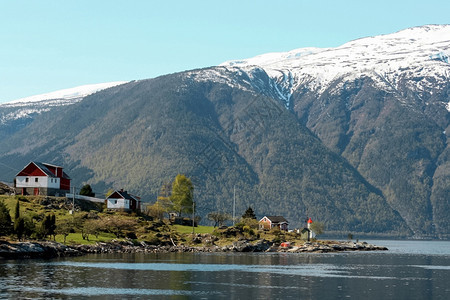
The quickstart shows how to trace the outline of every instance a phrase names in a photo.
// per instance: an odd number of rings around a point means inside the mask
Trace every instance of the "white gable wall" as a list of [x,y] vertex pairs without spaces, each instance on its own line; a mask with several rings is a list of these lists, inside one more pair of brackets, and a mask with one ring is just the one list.
[[114,209],[130,209],[130,201],[126,199],[120,198],[111,198],[107,199],[107,208]]
[[19,188],[35,188],[33,187],[42,188],[50,188],[59,189],[60,187],[60,179],[46,176],[17,176],[16,179],[16,187]]

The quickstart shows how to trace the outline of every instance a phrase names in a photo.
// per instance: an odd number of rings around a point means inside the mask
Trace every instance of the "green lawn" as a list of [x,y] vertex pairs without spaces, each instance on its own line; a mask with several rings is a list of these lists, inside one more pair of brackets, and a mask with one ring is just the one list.
[[[191,226],[173,225],[171,225],[171,228],[179,232],[180,233],[192,233],[193,228]],[[196,227],[195,228],[195,233],[211,233],[214,231],[214,227],[212,226],[198,226]]]
[[[81,233],[70,233],[66,238],[66,244],[94,244],[97,242],[106,242],[110,241],[114,239],[117,239],[114,234],[108,233],[104,233],[102,232],[97,238],[93,235],[89,235],[89,241],[85,240],[82,239]],[[61,235],[56,235],[56,241],[62,243],[63,243],[64,239],[65,238]]]

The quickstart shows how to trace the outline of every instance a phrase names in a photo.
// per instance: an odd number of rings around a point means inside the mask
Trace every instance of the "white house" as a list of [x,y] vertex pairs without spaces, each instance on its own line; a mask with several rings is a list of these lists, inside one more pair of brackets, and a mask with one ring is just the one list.
[[108,209],[113,209],[134,210],[139,210],[140,208],[141,200],[140,202],[140,197],[127,193],[127,191],[123,191],[123,189],[122,189],[118,191],[117,190],[115,191],[106,198],[106,204]]
[[15,177],[15,188],[23,195],[38,195],[59,196],[63,196],[70,191],[70,177],[63,171],[63,167],[58,166],[46,163],[36,162],[31,162],[21,170]]

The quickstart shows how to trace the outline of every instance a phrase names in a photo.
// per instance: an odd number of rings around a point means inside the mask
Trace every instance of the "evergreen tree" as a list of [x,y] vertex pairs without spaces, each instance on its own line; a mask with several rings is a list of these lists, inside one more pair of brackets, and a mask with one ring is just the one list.
[[178,174],[172,184],[172,193],[170,197],[173,207],[174,211],[178,212],[181,217],[182,212],[187,214],[192,213],[193,200],[193,196],[194,188],[191,180],[184,175]]
[[14,220],[16,220],[20,218],[20,205],[19,200],[17,200],[15,208],[15,211]]
[[55,238],[56,232],[55,234],[56,226],[56,218],[54,214],[50,214],[45,216],[42,222],[42,226],[41,228],[44,238],[50,235],[54,236]]
[[36,230],[36,225],[32,218],[31,218],[27,216],[21,219],[25,220],[24,221],[24,230],[23,235],[26,237],[30,238],[32,235],[37,233]]
[[16,234],[19,241],[21,240],[25,232],[25,223],[24,219],[19,217],[20,218],[15,219],[14,226],[14,231]]
[[25,224],[24,219],[20,217],[20,204],[18,199],[15,206],[14,223],[14,231],[19,241],[21,240],[25,230]]
[[85,184],[81,189],[80,191],[80,195],[88,196],[92,197],[96,194],[94,194],[92,189],[90,185],[89,184]]
[[11,233],[13,229],[11,218],[9,211],[9,210],[6,206],[3,201],[0,201],[0,236],[2,236],[7,235]]
[[256,219],[256,216],[252,208],[249,206],[248,208],[242,216],[243,219]]

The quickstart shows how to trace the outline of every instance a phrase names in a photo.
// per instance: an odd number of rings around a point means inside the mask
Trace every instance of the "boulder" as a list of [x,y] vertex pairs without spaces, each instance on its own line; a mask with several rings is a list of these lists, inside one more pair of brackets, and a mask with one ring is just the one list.
[[240,241],[233,242],[233,246],[232,250],[238,252],[253,252],[254,248],[252,244],[247,240],[238,240]]
[[0,183],[0,195],[13,195],[15,194],[15,190],[14,188],[7,185],[1,182]]

